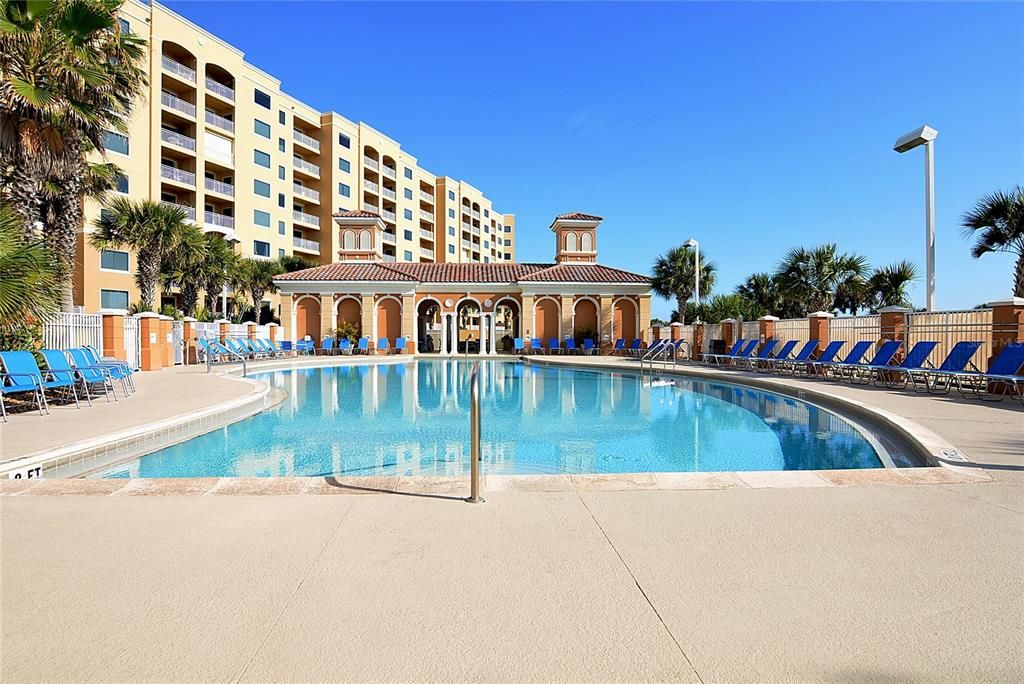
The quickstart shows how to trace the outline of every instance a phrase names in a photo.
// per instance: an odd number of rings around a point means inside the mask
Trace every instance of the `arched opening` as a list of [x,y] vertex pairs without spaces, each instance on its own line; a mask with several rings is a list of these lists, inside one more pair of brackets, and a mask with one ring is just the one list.
[[311,297],[305,297],[296,302],[296,331],[297,339],[303,339],[308,337],[316,341],[321,340],[320,315],[320,304],[319,299]]
[[364,146],[364,153],[365,157],[371,160],[375,161],[379,161],[379,155],[377,151],[373,147],[369,146]]
[[206,63],[206,88],[210,92],[233,101],[234,97],[235,79],[232,74],[222,67],[216,64],[210,63]]
[[371,249],[371,236],[369,230],[361,230],[359,238],[359,250],[366,250]]
[[418,351],[422,353],[433,353],[441,351],[442,331],[442,321],[440,313],[440,307],[437,301],[430,299],[426,299],[417,304],[417,329]]
[[389,342],[389,346],[393,348],[397,339],[402,336],[401,319],[401,305],[396,299],[390,298],[380,299],[377,305],[377,338],[387,338]]
[[482,318],[479,305],[475,301],[465,300],[458,305],[456,319],[457,327],[458,353],[478,353],[481,337],[481,327]]
[[565,250],[571,252],[577,251],[577,239],[575,233],[570,232],[566,234],[565,241]]
[[637,332],[637,319],[636,306],[631,300],[625,299],[621,299],[616,301],[613,307],[614,316],[613,320],[614,338],[622,338],[626,340],[627,345],[634,339],[638,337]]
[[580,245],[580,251],[587,252],[593,251],[593,238],[591,233],[587,232],[582,235]]
[[357,299],[351,297],[347,297],[338,301],[337,324],[339,329],[348,328],[349,330],[348,334],[355,342],[362,337],[361,304]]
[[502,299],[495,308],[495,327],[496,349],[505,352],[514,351],[514,339],[521,336],[520,309],[519,303],[511,299]]
[[589,339],[594,340],[596,344],[600,338],[598,320],[598,311],[597,306],[591,299],[581,299],[575,303],[573,323],[574,328],[573,332],[573,336],[577,344],[582,345],[584,339]]
[[558,305],[553,299],[541,299],[535,303],[535,330],[533,336],[540,339],[545,347],[548,345],[550,339],[560,339],[559,320],[559,310]]
[[351,230],[344,230],[343,245],[344,249],[349,250],[353,250],[356,248],[356,244],[355,231]]

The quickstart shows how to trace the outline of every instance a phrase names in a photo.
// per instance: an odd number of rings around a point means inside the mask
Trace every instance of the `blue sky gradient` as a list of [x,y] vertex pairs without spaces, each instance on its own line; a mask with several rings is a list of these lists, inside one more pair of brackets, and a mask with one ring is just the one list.
[[[982,194],[1024,183],[1024,4],[1011,4],[527,3],[167,2],[167,6],[245,51],[248,61],[281,79],[284,90],[315,107],[366,122],[398,140],[428,170],[464,179],[485,191],[499,210],[518,214],[518,261],[551,260],[554,249],[549,224],[555,214],[576,209],[605,216],[598,240],[600,262],[646,273],[657,254],[694,236],[719,268],[717,292],[729,292],[751,272],[772,270],[789,247],[834,241],[880,265],[906,258],[918,263],[922,276],[912,296],[923,304],[923,153],[896,154],[890,147],[898,136],[926,122],[940,131],[936,146],[937,242],[937,307],[964,308],[1010,295],[1013,258],[1000,254],[973,260],[958,218]],[[672,307],[659,299],[653,314],[667,317]],[[339,69],[312,67],[338,61]]]

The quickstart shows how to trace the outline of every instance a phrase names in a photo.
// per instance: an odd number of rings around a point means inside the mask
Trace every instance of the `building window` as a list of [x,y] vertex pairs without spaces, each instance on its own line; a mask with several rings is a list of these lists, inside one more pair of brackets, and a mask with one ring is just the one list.
[[448,193],[448,197],[450,201],[455,201],[456,197],[455,193],[454,192],[449,190]]
[[512,232],[512,227],[508,225],[506,225],[504,230],[505,230],[506,233],[508,233]]
[[489,241],[485,240],[483,243],[484,250],[485,249],[489,248]]
[[270,257],[270,243],[262,241],[254,240],[253,245],[253,252],[255,256]]
[[101,308],[114,309],[127,309],[129,306],[129,295],[128,291],[118,290],[112,290],[100,289]]
[[266,153],[259,150],[254,150],[253,157],[254,163],[258,165],[262,166],[266,168],[270,168],[270,155]]
[[253,210],[253,221],[258,226],[270,228],[270,213],[261,210]]
[[116,179],[117,192],[124,194],[129,194],[129,180],[127,176],[120,175]]
[[505,254],[505,260],[511,260],[511,254]]
[[450,244],[449,246],[448,244],[448,252],[451,254],[455,254],[456,250],[455,246]]
[[286,255],[286,251],[282,248],[278,250],[278,257],[279,259],[283,259]]
[[257,119],[254,122],[254,132],[258,135],[263,137],[270,140],[271,134],[271,129],[270,125]]
[[488,218],[489,216],[489,210],[485,209],[484,208],[483,214],[485,218]]
[[406,250],[405,252],[404,250],[404,257],[405,261],[409,262],[413,261],[413,255],[411,251]]
[[452,207],[448,209],[448,214],[449,218],[453,218],[454,219],[456,215],[455,211]]
[[283,235],[282,236],[286,234],[286,225],[284,221],[279,221],[278,224],[278,231],[279,235]]
[[339,183],[338,189],[340,195],[346,197],[350,197],[351,190],[349,186],[343,183]]
[[338,142],[340,146],[347,148],[351,148],[351,143],[350,138],[346,135],[339,133],[338,138]]
[[280,111],[279,112],[279,124],[284,125],[286,124],[286,116],[285,112],[282,110]]
[[278,206],[282,208],[286,207],[286,199],[285,194],[282,193],[278,193]]
[[350,162],[342,158],[338,158],[338,166],[339,170],[346,173],[350,172]]
[[286,176],[286,171],[284,166],[279,166],[278,169],[278,175],[279,179],[284,180],[285,180]]
[[125,272],[129,272],[129,252],[112,250],[101,250],[101,269]]
[[104,147],[107,151],[111,151],[125,155],[129,155],[129,140],[127,136],[115,132],[107,131],[104,140]]
[[129,21],[122,18],[118,19],[121,31],[121,32],[126,34],[131,32],[130,25]]
[[404,177],[407,179],[412,179],[413,177],[413,173],[412,169],[408,167],[404,167]]
[[284,138],[279,138],[278,146],[280,152],[285,152],[286,148],[286,143]]
[[270,197],[271,189],[270,184],[263,181],[258,180],[254,180],[254,193],[257,195],[268,198]]
[[504,242],[504,246],[506,247],[510,247],[511,245],[511,240],[509,239],[505,239]]
[[410,201],[413,197],[413,194],[411,189],[407,188],[405,188],[403,192],[405,199],[409,199]]
[[254,89],[254,97],[255,103],[270,110],[271,106],[271,96],[263,92],[258,89]]
[[448,229],[448,233],[451,237],[456,235],[456,230],[454,226],[449,226]]
[[412,220],[413,215],[411,210],[407,209],[403,210],[403,215],[406,220]]
[[413,234],[411,230],[404,230],[404,238],[411,241],[413,238]]
[[483,259],[484,263],[489,263],[489,256],[484,256]]

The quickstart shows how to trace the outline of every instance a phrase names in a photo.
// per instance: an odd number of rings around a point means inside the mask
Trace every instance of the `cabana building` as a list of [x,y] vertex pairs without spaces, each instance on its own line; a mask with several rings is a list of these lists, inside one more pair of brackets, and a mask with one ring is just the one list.
[[651,283],[647,276],[597,264],[597,230],[603,218],[579,212],[560,215],[550,225],[556,241],[554,263],[400,263],[384,255],[383,246],[389,237],[379,215],[364,211],[348,211],[334,214],[341,246],[336,263],[281,275],[274,280],[281,293],[281,326],[287,339],[311,338],[318,341],[343,326],[358,337],[368,337],[373,343],[386,337],[393,348],[398,337],[406,338],[406,352],[449,354],[468,353],[493,354],[512,350],[514,338],[538,338],[547,348],[552,340],[591,339],[607,349],[618,339],[646,339],[650,323]]

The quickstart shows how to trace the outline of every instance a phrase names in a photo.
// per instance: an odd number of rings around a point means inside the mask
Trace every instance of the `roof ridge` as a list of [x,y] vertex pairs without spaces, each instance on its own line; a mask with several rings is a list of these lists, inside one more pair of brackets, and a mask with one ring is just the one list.
[[416,281],[417,282],[423,282],[420,279],[408,273],[402,271],[389,265],[389,262],[371,262],[387,270],[402,276]]

